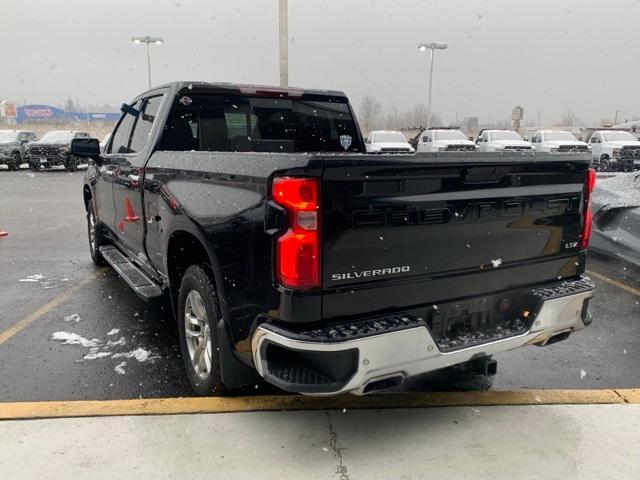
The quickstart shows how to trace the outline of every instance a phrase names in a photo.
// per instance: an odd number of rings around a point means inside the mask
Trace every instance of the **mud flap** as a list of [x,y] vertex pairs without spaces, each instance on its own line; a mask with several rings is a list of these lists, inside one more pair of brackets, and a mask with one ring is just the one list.
[[218,321],[217,330],[219,346],[220,364],[220,369],[222,381],[227,388],[231,389],[235,389],[264,382],[255,369],[247,365],[237,358],[232,350],[230,338],[224,320]]

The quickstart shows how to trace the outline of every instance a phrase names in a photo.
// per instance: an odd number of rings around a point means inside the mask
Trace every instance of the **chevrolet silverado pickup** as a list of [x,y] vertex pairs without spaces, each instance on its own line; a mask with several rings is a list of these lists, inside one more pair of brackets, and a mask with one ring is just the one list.
[[25,149],[25,156],[32,171],[38,171],[42,168],[47,168],[55,166],[64,166],[65,170],[71,172],[76,171],[80,160],[70,152],[70,144],[73,139],[89,139],[90,135],[86,132],[70,131],[49,131],[39,140],[29,143]]
[[177,82],[151,89],[122,106],[123,114],[102,154],[97,139],[74,139],[71,154],[90,159],[83,189],[91,257],[96,264],[108,263],[143,300],[168,299],[177,324],[186,373],[196,394],[206,395],[255,383],[260,377],[283,390],[313,395],[364,394],[396,386],[411,376],[459,364],[475,365],[489,375],[495,367],[492,355],[527,345],[543,346],[562,340],[592,322],[587,310],[595,288],[584,272],[591,225],[590,197],[596,180],[587,154],[489,153],[464,152],[368,155],[350,104],[341,92],[213,83]]

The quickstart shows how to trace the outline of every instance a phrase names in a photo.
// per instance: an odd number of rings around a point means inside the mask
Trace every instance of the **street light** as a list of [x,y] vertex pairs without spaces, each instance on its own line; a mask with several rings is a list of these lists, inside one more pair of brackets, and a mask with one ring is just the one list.
[[155,44],[159,45],[165,43],[161,37],[141,36],[136,36],[132,37],[132,41],[136,44],[145,43],[147,48],[148,77],[148,84],[149,90],[151,87],[151,75],[150,52],[150,44]]
[[420,51],[425,51],[429,50],[430,54],[430,66],[428,94],[427,117],[427,123],[426,128],[430,128],[431,114],[432,83],[433,74],[434,50],[444,50],[448,48],[448,44],[441,42],[432,42],[430,43],[423,43],[417,46]]

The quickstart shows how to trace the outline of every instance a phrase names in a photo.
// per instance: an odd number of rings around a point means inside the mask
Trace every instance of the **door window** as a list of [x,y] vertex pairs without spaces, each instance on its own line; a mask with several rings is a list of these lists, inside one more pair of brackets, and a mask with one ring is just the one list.
[[[135,117],[129,113],[125,113],[121,119],[113,134],[111,144],[108,149],[108,153],[119,154],[123,154],[130,153],[129,146],[132,127],[135,121]],[[134,108],[139,108],[140,102],[130,105]]]
[[159,110],[160,105],[162,101],[163,95],[159,95],[145,99],[143,109],[136,122],[133,131],[129,148],[129,152],[133,153],[141,151],[148,143],[154,121]]

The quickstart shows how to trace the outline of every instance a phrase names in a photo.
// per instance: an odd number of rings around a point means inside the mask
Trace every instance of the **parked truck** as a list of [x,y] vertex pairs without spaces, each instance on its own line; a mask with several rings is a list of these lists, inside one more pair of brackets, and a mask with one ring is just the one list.
[[365,146],[349,102],[342,92],[210,83],[178,82],[150,89],[123,106],[123,114],[102,154],[97,139],[75,139],[71,147],[73,155],[90,158],[83,188],[92,261],[110,264],[143,300],[168,298],[177,324],[186,372],[196,394],[207,395],[253,383],[261,378],[282,389],[311,395],[364,394],[398,385],[411,376],[459,364],[473,365],[488,375],[496,369],[492,355],[527,345],[549,345],[592,323],[587,311],[595,287],[584,275],[591,220],[589,204],[595,178],[588,155],[461,152],[365,155]]
[[25,148],[28,143],[36,140],[36,136],[34,132],[22,130],[0,130],[0,165],[6,164],[9,170],[18,170],[23,162],[25,157]]
[[591,150],[593,162],[598,169],[604,171],[631,171],[635,169],[640,169],[640,141],[631,133],[626,131],[610,130],[600,130],[592,133],[588,140]]

